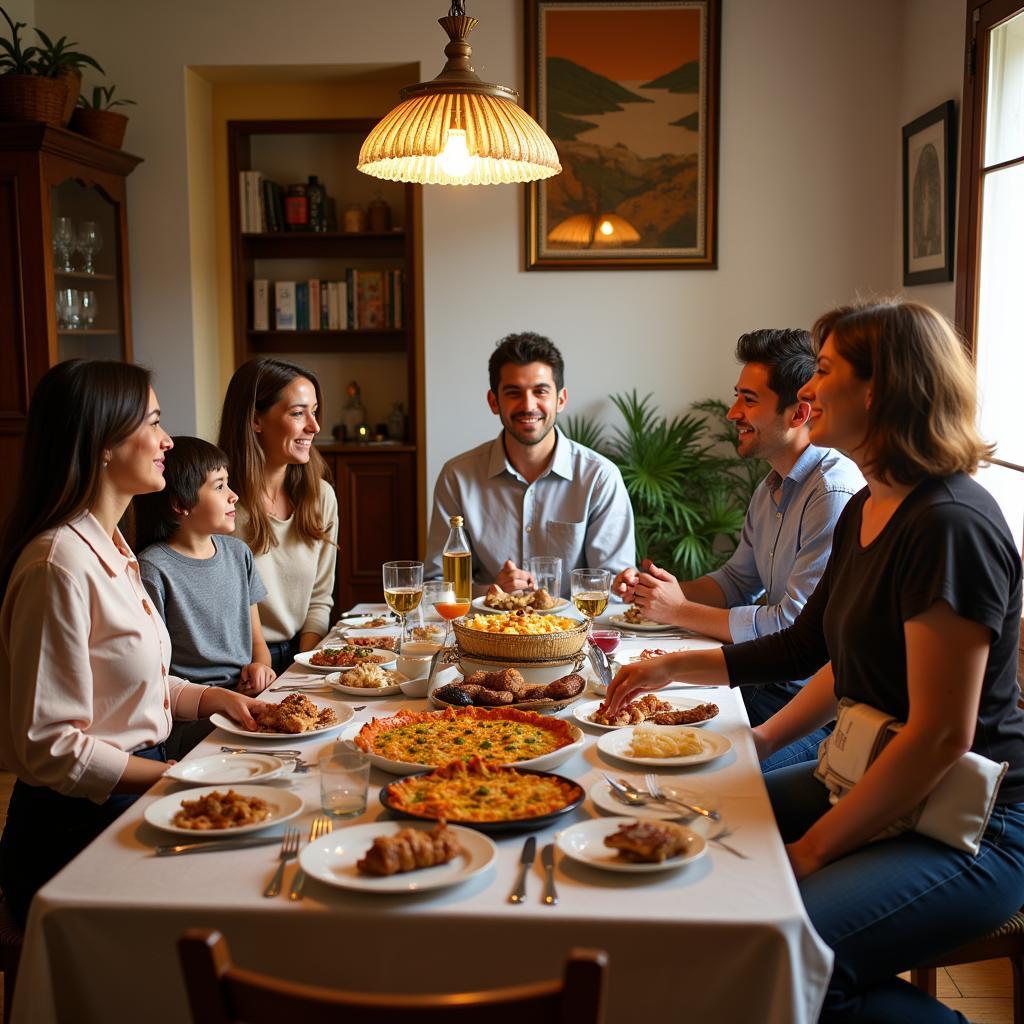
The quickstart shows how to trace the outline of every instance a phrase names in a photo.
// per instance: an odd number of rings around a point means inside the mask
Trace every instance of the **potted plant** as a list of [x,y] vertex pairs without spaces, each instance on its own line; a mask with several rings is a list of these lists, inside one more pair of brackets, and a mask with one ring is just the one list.
[[1,6],[0,11],[10,30],[10,38],[0,38],[0,119],[5,120],[42,122],[60,126],[67,122],[66,110],[70,82],[75,82],[79,67],[90,65],[99,69],[99,65],[93,58],[69,49],[75,45],[63,37],[54,42],[41,31],[35,30],[43,45],[24,46],[19,31],[26,27],[25,23],[13,21]]
[[82,68],[89,66],[104,74],[103,69],[96,60],[86,54],[71,50],[77,43],[67,41],[67,36],[62,36],[54,43],[42,30],[35,28],[36,33],[43,45],[39,49],[38,63],[40,73],[64,82],[67,88],[67,95],[63,111],[62,124],[67,124],[71,118],[79,98],[82,80]]
[[115,86],[97,86],[93,88],[90,101],[84,94],[79,97],[78,104],[70,123],[71,129],[93,140],[114,148],[120,148],[123,142],[128,120],[127,116],[110,109],[119,105],[134,105],[134,101],[126,99],[114,99]]

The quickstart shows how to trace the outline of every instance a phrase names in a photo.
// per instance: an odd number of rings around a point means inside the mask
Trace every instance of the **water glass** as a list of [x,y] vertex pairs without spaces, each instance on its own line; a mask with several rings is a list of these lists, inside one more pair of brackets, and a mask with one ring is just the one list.
[[527,559],[526,569],[533,576],[535,589],[544,589],[556,600],[561,597],[562,558],[553,556],[535,556]]
[[98,305],[95,291],[90,289],[80,291],[80,304],[81,318],[86,328],[91,328],[94,324],[98,311]]
[[52,243],[54,250],[58,258],[56,269],[66,272],[74,271],[72,256],[76,243],[76,234],[73,222],[70,217],[63,216],[55,218]]
[[58,323],[60,327],[71,329],[78,328],[82,324],[81,307],[81,297],[78,289],[66,288],[59,288],[57,292],[57,309]]
[[321,792],[321,806],[324,813],[336,818],[342,818],[358,816],[366,811],[370,763],[369,755],[351,744],[339,742],[320,755],[318,760]]

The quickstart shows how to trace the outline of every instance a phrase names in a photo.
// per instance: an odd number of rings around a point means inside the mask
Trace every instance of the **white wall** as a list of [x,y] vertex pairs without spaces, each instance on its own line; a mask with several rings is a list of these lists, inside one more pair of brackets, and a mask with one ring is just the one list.
[[[2,6],[12,21],[25,23],[28,27],[23,31],[23,37],[31,43],[37,40],[32,30],[35,25],[35,0],[5,0]],[[6,23],[0,18],[3,35],[7,35],[8,29]]]
[[[426,189],[423,202],[428,481],[446,458],[494,433],[494,423],[484,403],[486,357],[496,338],[525,328],[547,333],[564,349],[572,412],[608,411],[607,394],[631,387],[652,392],[668,413],[681,412],[692,399],[730,395],[735,372],[731,352],[736,335],[757,326],[808,324],[827,307],[861,292],[889,291],[898,280],[898,131],[894,110],[925,108],[950,94],[944,78],[915,96],[905,84],[901,50],[903,5],[883,0],[823,4],[816,0],[729,0],[723,5],[719,269],[715,271],[523,272],[523,194],[519,188]],[[448,5],[417,0],[293,0],[286,6],[267,0],[179,0],[174,5],[149,0],[36,0],[36,14],[44,28],[71,35],[99,58],[122,93],[136,99],[125,147],[146,159],[129,180],[133,306],[137,358],[156,369],[162,404],[173,430],[194,430],[196,415],[186,151],[186,69],[189,65],[420,63],[428,76],[441,69],[444,37],[434,21]],[[523,86],[521,4],[516,0],[490,0],[476,5],[475,66],[483,78]],[[925,8],[956,6],[959,0],[908,0],[910,22],[928,24]],[[915,36],[915,63],[926,68],[932,53]],[[945,45],[936,61],[959,66],[959,53]]]

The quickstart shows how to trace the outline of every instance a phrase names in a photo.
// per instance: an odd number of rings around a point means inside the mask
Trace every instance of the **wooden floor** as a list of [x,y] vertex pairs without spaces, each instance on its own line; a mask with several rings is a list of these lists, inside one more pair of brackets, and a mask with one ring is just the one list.
[[[1012,981],[1008,962],[1004,959],[940,970],[937,979],[937,994],[942,1001],[965,1016],[974,1024],[1012,1024]],[[10,773],[0,771],[0,832],[5,824],[7,806],[14,779]],[[0,1024],[3,1024],[2,1002],[0,1004]],[[0,996],[2,996],[2,976],[0,976]]]

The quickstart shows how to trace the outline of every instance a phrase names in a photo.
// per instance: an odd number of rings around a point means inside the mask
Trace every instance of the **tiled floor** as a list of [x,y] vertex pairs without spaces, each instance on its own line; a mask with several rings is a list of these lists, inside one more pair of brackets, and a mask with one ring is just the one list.
[[[937,979],[937,994],[946,1004],[960,1012],[974,1024],[1012,1024],[1012,982],[1008,961],[998,960],[939,971]],[[10,773],[0,771],[0,831],[6,820],[6,809],[14,779]],[[0,1010],[0,1024],[3,1024],[2,1008]],[[2,979],[0,979],[0,994],[2,994]]]

